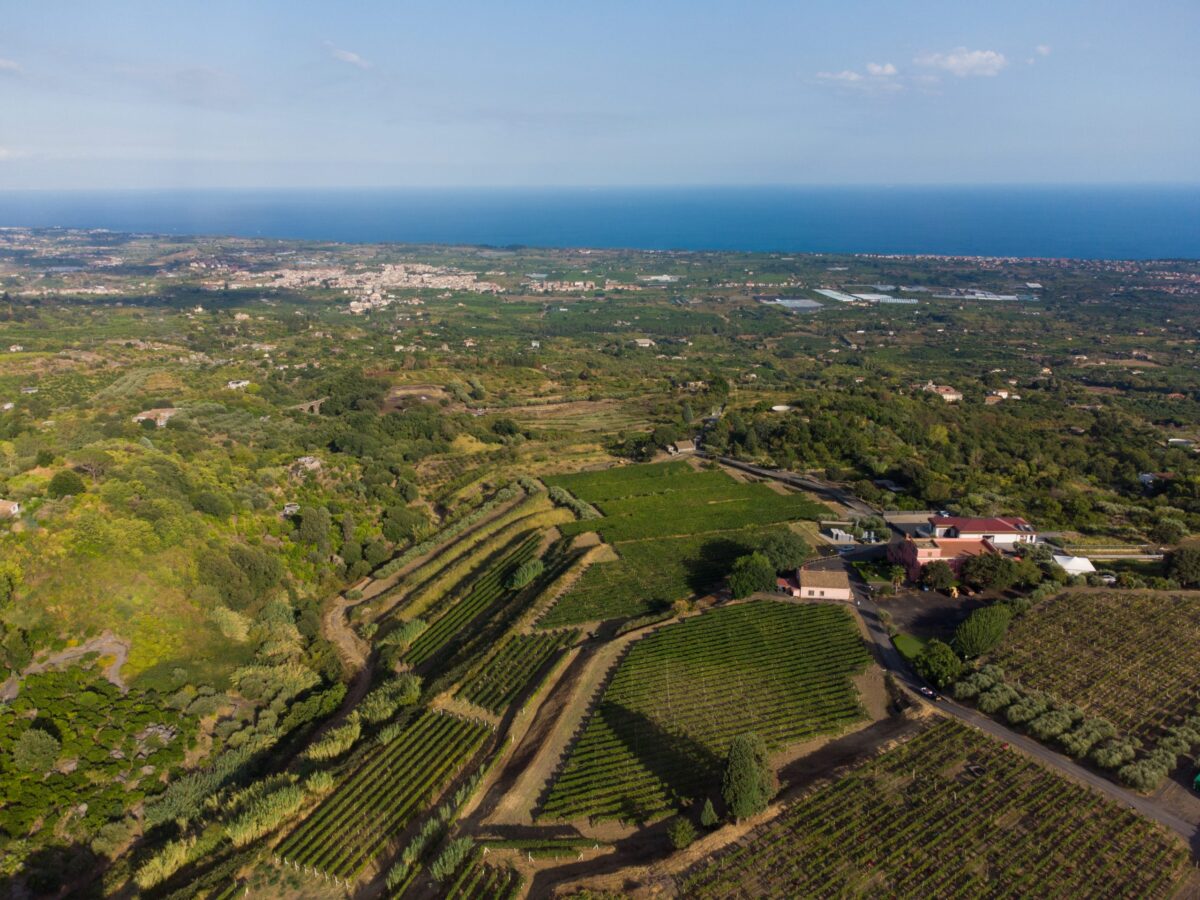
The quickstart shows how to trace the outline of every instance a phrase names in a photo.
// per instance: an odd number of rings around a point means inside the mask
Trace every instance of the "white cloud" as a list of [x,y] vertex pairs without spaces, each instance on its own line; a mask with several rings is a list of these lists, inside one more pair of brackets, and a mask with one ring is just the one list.
[[969,50],[964,47],[959,47],[948,53],[933,53],[917,57],[914,61],[917,65],[944,70],[958,77],[981,76],[995,76],[1008,65],[1008,61],[1002,53],[990,50]]
[[22,66],[14,60],[5,58],[0,58],[0,73],[15,74],[20,73]]
[[898,69],[894,64],[890,63],[880,64],[872,62],[867,64],[866,68],[869,75],[879,77],[890,77],[898,74]]
[[1037,55],[1045,58],[1051,54],[1052,49],[1049,45],[1041,44],[1035,48]]
[[834,73],[828,72],[818,72],[816,77],[821,80],[848,83],[862,82],[864,76],[857,72],[849,70],[842,70],[844,71]]
[[328,43],[330,54],[334,59],[362,69],[367,69],[371,68],[371,63],[358,54],[354,52],[334,46]]

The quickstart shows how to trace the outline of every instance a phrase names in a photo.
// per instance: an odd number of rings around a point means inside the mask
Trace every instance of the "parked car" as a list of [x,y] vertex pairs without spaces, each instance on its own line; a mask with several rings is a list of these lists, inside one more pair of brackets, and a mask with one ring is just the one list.
[[919,692],[928,699],[934,702],[940,701],[940,696],[934,691],[927,687],[923,686],[919,688]]

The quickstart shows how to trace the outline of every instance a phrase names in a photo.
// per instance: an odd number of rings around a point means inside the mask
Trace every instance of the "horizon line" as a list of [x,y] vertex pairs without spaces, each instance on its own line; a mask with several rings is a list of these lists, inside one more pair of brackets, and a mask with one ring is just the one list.
[[884,181],[840,182],[669,183],[557,184],[377,184],[363,185],[341,184],[301,185],[203,185],[7,187],[0,185],[0,193],[51,193],[144,192],[186,191],[191,192],[270,191],[448,191],[554,191],[715,190],[770,190],[884,189],[891,190],[920,189],[1013,189],[1064,189],[1175,188],[1200,189],[1200,178],[1194,181],[1018,181],[888,182]]

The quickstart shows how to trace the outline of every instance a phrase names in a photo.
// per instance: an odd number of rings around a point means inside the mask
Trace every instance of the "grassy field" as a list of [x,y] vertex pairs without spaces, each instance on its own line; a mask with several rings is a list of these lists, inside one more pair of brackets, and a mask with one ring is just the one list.
[[905,633],[898,633],[893,637],[893,642],[899,652],[909,661],[915,660],[925,648],[926,642],[924,639]]
[[865,715],[849,677],[865,669],[869,658],[850,616],[840,607],[761,601],[719,609],[666,627],[637,642],[623,660],[548,795],[542,813],[546,818],[569,819],[584,816],[642,821],[717,790],[728,744],[738,733],[757,732],[774,748],[841,729]]
[[1187,871],[1188,855],[1181,841],[1134,813],[1061,777],[965,726],[945,720],[835,782],[819,788],[724,853],[694,868],[682,878],[682,895],[693,898],[857,896],[976,898],[985,897],[1159,898],[1171,896]]
[[1195,713],[1200,699],[1200,685],[1196,663],[1200,656],[1200,595],[1159,592],[1084,592],[1069,592],[1040,604],[1015,622],[991,660],[1004,669],[1007,681],[1044,691],[1083,708],[1089,715],[1105,717],[1122,731],[1152,745],[1166,729]]
[[610,543],[732,530],[799,519],[816,519],[828,513],[828,509],[798,494],[781,494],[762,483],[741,483],[716,470],[698,472],[680,462],[548,478],[547,484],[558,484],[602,511],[603,519],[573,522],[563,529],[568,534],[596,530]]
[[542,625],[555,626],[643,614],[673,601],[710,590],[726,575],[733,560],[753,547],[764,534],[790,520],[818,518],[829,510],[797,494],[779,494],[765,485],[740,483],[718,470],[697,471],[682,461],[547,477],[546,483],[560,486],[604,512],[604,518],[571,522],[561,528],[567,534],[596,530],[612,545],[621,559],[593,565],[545,617]]

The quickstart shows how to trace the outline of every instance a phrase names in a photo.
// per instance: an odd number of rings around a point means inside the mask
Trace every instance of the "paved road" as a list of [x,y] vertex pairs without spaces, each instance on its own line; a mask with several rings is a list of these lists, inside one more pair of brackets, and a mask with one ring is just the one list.
[[[1073,760],[979,712],[946,697],[931,706],[938,712],[959,719],[1017,748],[1046,765],[1075,780],[1081,782],[1176,832],[1189,843],[1195,857],[1200,858],[1200,826],[1182,818],[1152,798],[1143,797],[1078,764]],[[926,684],[914,674],[892,642],[867,585],[841,557],[833,557],[814,565],[820,568],[843,567],[848,571],[855,594],[857,608],[875,645],[877,658],[882,666],[893,673],[918,703],[928,703],[917,691]],[[877,515],[878,511],[840,486],[805,475],[755,466],[732,458],[717,456],[718,462],[751,474],[783,482],[834,501],[861,515]],[[860,553],[850,553],[852,559]]]
[[760,477],[772,479],[813,493],[825,499],[833,501],[862,516],[872,516],[879,515],[879,511],[847,490],[833,483],[807,475],[756,466],[732,458],[707,454],[702,451],[697,451],[697,455],[714,459],[722,464]]
[[848,572],[855,595],[857,609],[873,641],[880,664],[891,671],[917,702],[930,706],[935,712],[955,718],[983,731],[1031,756],[1043,764],[1078,782],[1082,783],[1176,832],[1188,842],[1194,857],[1200,858],[1200,826],[1182,818],[1154,799],[1139,795],[1080,765],[1070,758],[1038,742],[971,708],[944,697],[936,703],[929,704],[919,693],[919,688],[929,686],[913,672],[892,642],[867,585],[850,566],[845,566],[843,560],[836,557],[814,564],[822,569],[843,566]]

